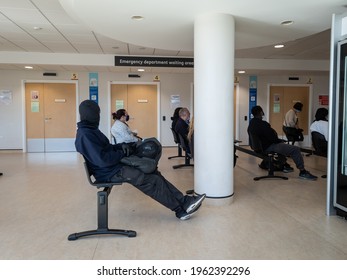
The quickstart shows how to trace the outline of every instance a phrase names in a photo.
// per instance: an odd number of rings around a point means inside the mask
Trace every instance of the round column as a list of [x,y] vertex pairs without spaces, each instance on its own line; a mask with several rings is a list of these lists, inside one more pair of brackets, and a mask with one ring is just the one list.
[[195,20],[194,27],[194,145],[194,168],[195,192],[199,194],[206,193],[208,199],[206,203],[219,204],[226,204],[231,202],[234,193],[233,188],[233,165],[234,157],[233,153],[234,149],[233,120],[233,97],[234,75],[234,38],[235,28],[233,16],[228,14],[215,13],[199,15]]

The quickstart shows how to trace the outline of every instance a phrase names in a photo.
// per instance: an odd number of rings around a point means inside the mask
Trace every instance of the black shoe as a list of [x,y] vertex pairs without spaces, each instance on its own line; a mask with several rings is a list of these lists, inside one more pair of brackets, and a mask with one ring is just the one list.
[[191,213],[200,206],[203,200],[205,199],[206,195],[207,194],[203,194],[201,195],[193,196],[189,197],[189,200],[184,204],[186,204],[184,208],[185,208],[185,211],[189,214]]
[[286,165],[285,163],[282,171],[285,173],[289,173],[294,171],[294,167],[293,169],[287,162]]
[[180,219],[181,220],[187,220],[191,218],[197,211],[200,208],[201,204],[200,202],[200,205],[199,205],[196,207],[195,208],[192,212],[188,213],[187,212],[183,210],[178,212],[176,212],[176,217]]
[[299,176],[299,178],[309,180],[317,180],[317,176],[315,176],[311,174],[306,170],[302,170],[304,171],[300,171]]

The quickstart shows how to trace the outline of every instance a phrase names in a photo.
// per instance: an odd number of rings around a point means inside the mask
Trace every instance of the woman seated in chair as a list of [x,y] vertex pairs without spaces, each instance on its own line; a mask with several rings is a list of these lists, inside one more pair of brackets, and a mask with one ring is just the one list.
[[311,124],[310,129],[312,137],[312,140],[314,148],[318,153],[322,155],[326,155],[327,153],[328,131],[328,122],[327,118],[328,114],[328,110],[325,108],[318,108],[315,115],[315,119],[313,123]]
[[323,135],[326,141],[328,141],[328,119],[327,121],[328,113],[328,109],[324,108],[318,108],[315,115],[315,119],[313,123],[311,124],[310,129],[311,133],[315,131]]
[[111,133],[114,138],[116,143],[120,144],[121,143],[135,143],[142,140],[137,134],[130,129],[127,123],[129,119],[129,115],[125,109],[120,109],[113,113],[112,114],[113,118],[115,121],[111,129]]

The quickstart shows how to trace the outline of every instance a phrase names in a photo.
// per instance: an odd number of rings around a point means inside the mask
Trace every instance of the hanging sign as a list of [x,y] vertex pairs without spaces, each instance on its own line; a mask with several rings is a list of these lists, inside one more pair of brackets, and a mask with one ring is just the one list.
[[145,67],[170,67],[189,68],[193,68],[194,66],[194,59],[192,58],[176,57],[148,57],[126,56],[115,56],[115,66],[138,67],[138,66]]

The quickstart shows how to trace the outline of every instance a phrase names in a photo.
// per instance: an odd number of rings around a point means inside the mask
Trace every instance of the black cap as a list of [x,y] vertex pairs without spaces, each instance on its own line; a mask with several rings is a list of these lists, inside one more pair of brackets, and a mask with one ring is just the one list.
[[295,109],[299,111],[302,111],[303,105],[301,102],[296,102],[293,107]]

